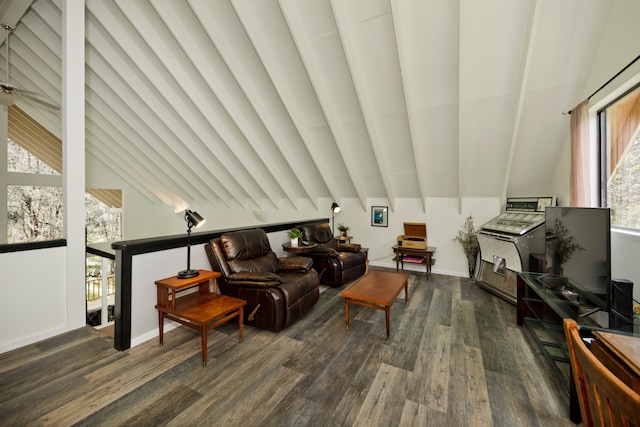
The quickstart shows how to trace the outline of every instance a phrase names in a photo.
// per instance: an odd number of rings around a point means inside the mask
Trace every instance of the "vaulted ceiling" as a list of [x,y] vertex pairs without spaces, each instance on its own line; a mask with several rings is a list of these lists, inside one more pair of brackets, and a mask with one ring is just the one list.
[[[151,200],[173,205],[205,199],[214,206],[247,209],[316,206],[324,199],[356,198],[365,209],[369,198],[386,198],[392,208],[398,198],[487,197],[547,195],[557,160],[568,135],[568,118],[560,113],[579,102],[611,1],[571,0],[86,0],[86,150]],[[10,77],[13,84],[42,93],[61,104],[61,0],[5,1],[0,6],[1,18],[16,27],[10,39]],[[18,98],[17,104],[60,137],[60,113]],[[2,71],[6,73],[2,45]]]

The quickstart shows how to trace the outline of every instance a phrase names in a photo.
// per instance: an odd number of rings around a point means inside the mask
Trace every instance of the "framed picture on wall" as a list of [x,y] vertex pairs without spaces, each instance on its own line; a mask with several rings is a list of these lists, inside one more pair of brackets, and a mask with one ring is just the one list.
[[371,225],[379,227],[388,227],[388,206],[371,206]]

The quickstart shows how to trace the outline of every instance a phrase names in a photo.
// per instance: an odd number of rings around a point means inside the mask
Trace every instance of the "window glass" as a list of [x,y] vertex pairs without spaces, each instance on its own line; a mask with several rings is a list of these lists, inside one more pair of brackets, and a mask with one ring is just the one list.
[[9,139],[8,138],[7,151],[7,170],[10,172],[28,173],[39,174],[47,174],[60,175],[55,170],[31,153]]
[[600,112],[600,123],[605,125],[600,134],[605,143],[601,142],[602,153],[601,170],[601,180],[604,184],[603,199],[603,204],[611,208],[611,225],[614,226],[640,230],[640,88],[637,88],[612,103]]
[[627,147],[626,153],[622,157],[611,175],[607,183],[607,206],[611,208],[611,214],[612,224],[621,227],[636,229],[640,229],[640,138],[636,137]]
[[97,198],[87,193],[85,197],[87,240],[88,243],[92,243],[121,240],[121,208],[110,207]]
[[7,238],[7,243],[17,243],[61,239],[63,238],[63,207],[62,188],[58,187],[32,186],[11,185],[7,187],[7,213],[8,217]]

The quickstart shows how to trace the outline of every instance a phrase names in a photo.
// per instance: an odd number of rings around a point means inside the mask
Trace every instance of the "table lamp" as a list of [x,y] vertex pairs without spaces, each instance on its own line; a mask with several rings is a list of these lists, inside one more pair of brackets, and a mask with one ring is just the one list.
[[190,235],[192,227],[196,227],[197,228],[203,225],[207,221],[196,212],[189,210],[185,210],[185,220],[188,225],[187,235],[188,233],[187,248],[187,269],[179,272],[177,275],[178,278],[185,279],[194,277],[199,275],[199,271],[190,269]]
[[334,232],[335,224],[335,213],[336,213],[340,212],[341,208],[340,207],[337,203],[333,202],[331,206],[332,216],[332,236],[335,235],[335,230]]

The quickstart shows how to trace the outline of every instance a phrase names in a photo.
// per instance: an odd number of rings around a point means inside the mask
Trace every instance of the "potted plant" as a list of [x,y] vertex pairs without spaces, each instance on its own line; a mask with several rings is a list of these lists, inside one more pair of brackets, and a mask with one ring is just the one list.
[[337,227],[340,232],[340,236],[345,237],[347,236],[347,232],[349,229],[349,227],[341,223],[339,223]]
[[480,248],[474,227],[472,215],[470,214],[466,220],[463,228],[458,231],[456,237],[452,240],[461,244],[468,261],[469,274],[471,281],[474,281],[476,258]]
[[288,235],[291,240],[291,246],[297,246],[299,238],[302,238],[303,234],[302,231],[296,228],[292,228],[288,233]]

